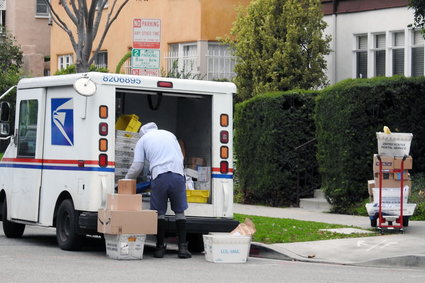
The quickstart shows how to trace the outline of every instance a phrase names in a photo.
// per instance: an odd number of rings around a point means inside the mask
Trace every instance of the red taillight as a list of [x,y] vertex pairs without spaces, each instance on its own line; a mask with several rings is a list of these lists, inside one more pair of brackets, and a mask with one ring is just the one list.
[[99,134],[102,136],[106,136],[108,133],[108,124],[103,122],[104,123],[100,123],[99,126]]
[[107,167],[108,159],[107,155],[105,154],[100,154],[99,157],[99,166],[102,167]]
[[220,173],[225,174],[227,174],[229,170],[228,166],[228,162],[226,161],[221,161],[220,164]]
[[229,135],[228,131],[221,131],[220,134],[220,142],[223,143],[228,143],[229,141]]
[[169,88],[173,88],[173,84],[172,82],[162,81],[158,81],[157,84],[158,87]]

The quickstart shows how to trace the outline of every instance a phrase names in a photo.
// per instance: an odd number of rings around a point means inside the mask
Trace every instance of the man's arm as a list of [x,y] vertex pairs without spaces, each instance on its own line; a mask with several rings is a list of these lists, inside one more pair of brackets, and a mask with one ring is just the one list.
[[127,173],[125,177],[125,179],[137,179],[137,178],[140,174],[142,171],[144,166],[144,162],[133,162]]

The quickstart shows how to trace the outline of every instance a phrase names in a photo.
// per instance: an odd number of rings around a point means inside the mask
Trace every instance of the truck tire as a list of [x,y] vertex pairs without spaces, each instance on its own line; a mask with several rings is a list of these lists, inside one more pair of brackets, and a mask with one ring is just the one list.
[[7,206],[6,197],[4,200],[2,215],[3,229],[3,231],[7,238],[18,238],[22,237],[23,234],[25,229],[25,224],[15,223],[7,220]]
[[377,227],[377,217],[373,218],[372,220],[372,218],[370,219],[371,225],[371,227]]
[[81,249],[84,238],[82,235],[77,234],[76,214],[73,203],[70,199],[66,199],[60,204],[57,215],[56,222],[56,236],[59,247],[64,250],[77,250]]
[[190,252],[199,253],[204,251],[203,234],[195,233],[188,233],[187,236],[188,244],[188,248]]

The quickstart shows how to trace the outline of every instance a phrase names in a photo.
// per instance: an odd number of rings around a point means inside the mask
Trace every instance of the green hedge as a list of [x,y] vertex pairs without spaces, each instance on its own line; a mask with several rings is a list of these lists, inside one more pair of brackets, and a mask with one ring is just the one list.
[[315,116],[318,147],[317,157],[322,181],[322,187],[335,212],[345,212],[354,204],[361,201],[367,197],[367,180],[373,179],[372,166],[372,157],[377,151],[376,132],[383,131],[383,126],[387,126],[394,132],[410,132],[414,135],[410,152],[414,159],[414,172],[425,172],[425,126],[425,78],[391,77],[393,78],[352,79],[341,82],[322,91],[316,102]]
[[[294,91],[271,93],[255,97],[236,105],[235,110],[235,135],[234,144],[237,161],[236,172],[245,203],[260,203],[275,206],[296,204],[297,198],[296,192],[297,172],[297,155],[294,148],[314,138],[315,134],[315,127],[313,119],[314,99],[318,92]],[[315,156],[316,152],[315,147],[312,152],[304,154],[301,158],[300,164],[316,164]]]

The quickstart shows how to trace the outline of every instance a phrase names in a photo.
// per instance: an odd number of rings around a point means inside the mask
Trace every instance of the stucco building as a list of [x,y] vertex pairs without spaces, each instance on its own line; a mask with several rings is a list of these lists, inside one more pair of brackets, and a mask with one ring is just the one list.
[[24,69],[26,76],[41,76],[50,74],[50,65],[49,61],[50,53],[50,31],[48,10],[46,4],[41,0],[0,0],[0,25],[4,27],[13,34],[23,53]]
[[[200,75],[205,79],[230,79],[234,76],[233,69],[235,61],[225,46],[220,45],[217,40],[229,34],[233,22],[236,16],[236,6],[247,5],[250,0],[169,0],[165,1],[151,0],[135,0],[129,2],[111,28],[95,64],[106,67],[113,72],[118,62],[127,51],[131,50],[133,41],[133,18],[160,19],[160,68],[165,71],[170,70],[173,62],[178,61],[179,68]],[[331,47],[333,51],[327,58],[328,66],[327,74],[330,83],[332,84],[347,78],[401,75],[410,76],[424,75],[424,42],[421,32],[408,27],[413,21],[413,10],[407,8],[408,0],[322,0],[324,19],[329,25],[325,32],[332,36]],[[51,32],[51,67],[53,72],[75,62],[75,57],[67,36],[59,27],[53,24]],[[121,70],[130,73],[129,67]],[[52,1],[53,5],[58,6],[58,1]]]
[[[111,27],[96,61],[96,65],[105,66],[113,73],[119,61],[133,46],[133,20],[137,18],[146,19],[160,19],[160,53],[159,57],[160,69],[166,71],[170,69],[173,62],[177,61],[181,69],[185,66],[185,72],[190,71],[195,74],[201,74],[204,79],[215,79],[230,78],[234,76],[233,71],[234,58],[230,56],[226,47],[219,44],[217,39],[228,34],[236,15],[236,6],[248,4],[250,0],[183,0],[177,1],[169,0],[165,1],[151,0],[147,1],[133,0],[126,5],[118,18]],[[52,73],[71,64],[75,63],[75,55],[71,47],[68,35],[54,23],[51,30],[51,65]],[[58,0],[51,3],[57,11],[64,15],[63,9],[59,5]],[[111,8],[109,3],[104,12],[108,13]],[[124,67],[121,72],[131,72]],[[101,27],[99,33],[103,31]]]

